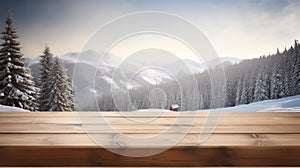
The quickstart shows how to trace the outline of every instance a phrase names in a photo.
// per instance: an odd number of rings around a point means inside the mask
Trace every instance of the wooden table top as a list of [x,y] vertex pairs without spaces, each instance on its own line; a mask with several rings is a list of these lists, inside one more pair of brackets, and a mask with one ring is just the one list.
[[[218,121],[217,128],[215,122],[206,122],[211,113],[203,112],[199,113],[191,112],[180,113],[176,112],[164,112],[160,113],[150,112],[126,112],[122,113],[116,112],[82,112],[78,113],[68,112],[8,112],[0,114],[0,166],[300,166],[300,113],[294,112],[254,112],[250,113],[238,112],[224,112],[220,118],[214,116]],[[149,150],[167,147],[165,142],[171,142],[179,136],[184,137],[170,149],[152,156],[138,157],[130,157],[125,154],[132,150]],[[214,130],[206,141],[199,143],[200,133],[210,133],[210,130]],[[140,138],[154,137],[163,134],[162,139],[141,142]],[[125,156],[111,152],[105,148],[121,148]],[[95,142],[95,137],[101,139],[101,146]]]

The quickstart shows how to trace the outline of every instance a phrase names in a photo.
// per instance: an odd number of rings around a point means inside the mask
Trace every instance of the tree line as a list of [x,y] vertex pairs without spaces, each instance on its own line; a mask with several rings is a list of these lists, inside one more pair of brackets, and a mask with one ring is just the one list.
[[[104,111],[114,111],[118,110],[125,111],[140,109],[154,108],[167,109],[173,104],[179,104],[181,111],[228,107],[271,99],[276,99],[300,94],[300,49],[297,39],[292,47],[281,52],[277,49],[275,54],[247,60],[244,60],[240,63],[224,67],[220,66],[210,69],[198,74],[184,77],[178,80],[153,86],[149,86],[133,89],[126,91],[115,91],[116,93],[109,93],[99,98],[98,103],[100,109]],[[155,93],[151,91],[156,88],[161,89],[163,93],[159,92]],[[153,101],[153,97],[157,97],[157,101]],[[225,72],[225,82],[222,81]],[[196,79],[196,83],[192,81]]]
[[0,104],[10,106],[17,107],[32,111],[75,111],[75,106],[74,95],[75,93],[70,79],[65,68],[62,65],[58,57],[54,57],[47,46],[40,60],[40,75],[38,79],[34,81],[29,70],[28,65],[26,65],[21,50],[21,45],[17,38],[19,38],[13,24],[13,20],[9,12],[5,22],[5,30],[1,34],[2,43],[0,45]]
[[[240,65],[233,66],[226,69],[227,81],[225,89],[225,106],[232,106],[271,99],[276,99],[300,94],[300,56],[299,54],[300,48],[297,40],[295,40],[294,45],[287,50],[286,48],[282,53],[277,48],[277,53],[269,56],[263,56],[257,59],[243,61]],[[240,73],[236,73],[237,70],[240,70]]]

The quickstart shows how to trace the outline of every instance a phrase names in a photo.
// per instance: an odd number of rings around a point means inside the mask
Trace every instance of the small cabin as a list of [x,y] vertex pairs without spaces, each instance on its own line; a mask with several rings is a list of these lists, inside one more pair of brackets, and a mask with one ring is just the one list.
[[169,110],[174,111],[178,111],[179,109],[179,105],[177,104],[172,104],[169,109]]

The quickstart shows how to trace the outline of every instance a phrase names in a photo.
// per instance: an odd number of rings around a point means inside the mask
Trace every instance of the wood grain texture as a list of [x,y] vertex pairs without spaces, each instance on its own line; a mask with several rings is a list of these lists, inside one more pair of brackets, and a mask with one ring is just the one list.
[[[199,143],[200,133],[209,133],[202,130],[203,127],[214,129],[215,122],[206,123],[207,119],[210,114],[206,112],[202,113],[188,112],[181,114],[174,112],[155,113],[151,112],[107,112],[103,113],[95,112],[90,113],[86,112],[76,113],[68,112],[12,113],[0,113],[0,166],[197,166],[300,166],[300,113],[269,113],[261,112],[257,113],[229,112],[223,113],[213,133],[205,142]],[[167,148],[166,142],[176,144],[171,148],[161,153],[146,157],[130,157],[119,155],[109,151],[103,147],[121,151],[124,155],[131,152],[148,151]],[[159,140],[144,141],[140,139],[156,136],[165,131]],[[101,141],[101,147],[96,143],[95,139]],[[178,136],[182,138],[179,142],[175,143]],[[213,122],[218,116],[212,116]],[[113,130],[117,130],[123,134],[118,134]],[[85,133],[88,129],[90,134]]]
[[[183,135],[175,134],[165,134],[157,139],[150,142],[144,141],[139,138],[144,138],[151,137],[157,135],[131,134],[122,135],[120,134],[92,134],[90,137],[98,139],[102,146],[110,147],[118,144],[122,144],[122,146],[116,146],[119,147],[139,147],[146,148],[161,147],[165,147],[165,143],[168,142],[173,143],[175,138],[184,136],[180,142],[176,145],[177,147],[196,146],[300,146],[300,134],[213,134],[204,142],[199,144],[199,134],[181,134]],[[97,144],[93,142],[87,134],[1,134],[0,139],[0,146],[97,146]],[[129,138],[134,137],[135,139]]]
[[[160,124],[173,125],[171,124],[192,125],[201,125],[205,124],[211,125],[215,125],[216,122],[206,123],[207,118],[180,118],[182,117],[174,118],[164,118],[153,116],[153,118],[145,118],[143,117],[132,119],[120,117],[121,118],[109,117],[102,117],[98,116],[90,117],[80,117],[80,118],[73,116],[60,116],[58,117],[54,115],[52,116],[40,116],[38,115],[34,117],[32,116],[10,116],[0,117],[0,124],[39,124],[43,123],[54,124],[97,124],[101,125],[101,124],[105,125],[112,124],[110,125],[121,124],[130,124],[128,125],[142,124],[153,125]],[[254,117],[220,117],[219,120],[218,125],[230,125],[228,126],[237,125],[300,125],[299,121],[300,117],[273,117],[267,116],[269,117],[252,116]],[[217,121],[219,119],[212,119]],[[150,122],[144,122],[148,120]]]
[[[171,126],[166,124],[158,124],[154,125],[140,124],[131,125],[127,124],[116,124],[109,127],[103,127],[103,125],[93,125],[71,124],[15,124],[9,123],[11,124],[0,124],[0,134],[14,133],[15,134],[47,134],[51,133],[62,134],[85,134],[86,132],[93,133],[116,133],[115,129],[121,133],[128,134],[138,133],[143,134],[157,134],[169,129],[168,133],[186,133],[189,128],[188,133],[199,133],[208,132],[202,129],[205,127],[202,125],[194,125],[190,126],[184,125],[175,125]],[[216,127],[214,131],[215,134],[220,133],[272,133],[293,134],[300,133],[300,124],[298,125],[231,125],[220,125]],[[210,128],[215,128],[211,126],[210,126],[206,126]]]
[[[242,147],[228,146],[220,146],[218,147],[200,147],[172,148],[162,153],[153,156],[143,157],[129,157],[116,154],[102,148],[90,148],[68,147],[0,147],[0,160],[1,166],[120,166],[124,167],[128,166],[132,167],[141,166],[173,166],[177,167],[182,166],[189,166],[193,167],[202,166],[300,166],[300,161],[299,157],[300,147],[280,147],[276,146],[272,147],[260,147],[246,146]],[[124,153],[141,150],[149,150],[147,149],[129,149],[123,149]]]

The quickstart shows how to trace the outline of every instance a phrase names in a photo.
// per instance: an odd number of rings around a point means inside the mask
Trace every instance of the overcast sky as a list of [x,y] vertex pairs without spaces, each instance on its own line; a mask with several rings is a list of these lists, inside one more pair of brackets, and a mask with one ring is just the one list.
[[0,0],[0,27],[2,32],[7,10],[10,10],[14,18],[16,27],[22,43],[22,50],[25,55],[29,57],[35,57],[41,54],[46,44],[50,46],[53,52],[57,55],[62,55],[69,52],[76,52],[80,51],[91,35],[101,26],[113,19],[129,13],[145,11],[159,11],[173,13],[187,19],[198,27],[207,37],[213,45],[220,56],[226,56],[242,58],[251,58],[275,52],[277,47],[283,50],[285,46],[291,45],[295,39],[300,39],[300,1],[296,0],[243,0],[239,1],[233,0],[160,0],[87,0]]

